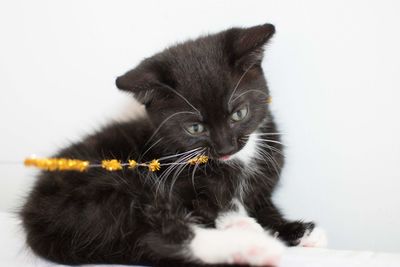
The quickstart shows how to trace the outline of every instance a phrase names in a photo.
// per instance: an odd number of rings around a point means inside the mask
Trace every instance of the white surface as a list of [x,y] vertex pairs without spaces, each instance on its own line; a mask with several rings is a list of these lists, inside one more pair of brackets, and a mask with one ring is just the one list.
[[[141,60],[175,41],[197,36],[201,33],[218,31],[233,25],[253,25],[271,21],[277,28],[277,33],[267,50],[265,68],[273,95],[273,106],[287,143],[288,162],[283,175],[283,185],[276,199],[291,218],[316,219],[327,231],[332,248],[399,251],[400,199],[400,137],[399,116],[400,82],[400,30],[399,1],[368,0],[304,1],[227,1],[98,1],[13,0],[0,2],[0,120],[2,124],[0,134],[0,160],[19,160],[32,153],[45,156],[122,111],[126,97],[115,89],[114,79]],[[33,172],[17,166],[0,166],[0,209],[9,210],[14,208],[31,184]]]
[[[340,251],[323,249],[307,248],[288,248],[284,253],[283,258],[279,267],[352,267],[356,266],[371,267],[396,267],[400,266],[400,254],[377,253],[369,252]],[[48,267],[65,266],[63,265],[55,264],[41,259],[32,254],[25,246],[23,242],[23,235],[20,229],[18,221],[9,214],[0,212],[0,266],[15,267]],[[99,265],[84,265],[87,266],[101,266]],[[106,265],[109,267],[118,265]]]

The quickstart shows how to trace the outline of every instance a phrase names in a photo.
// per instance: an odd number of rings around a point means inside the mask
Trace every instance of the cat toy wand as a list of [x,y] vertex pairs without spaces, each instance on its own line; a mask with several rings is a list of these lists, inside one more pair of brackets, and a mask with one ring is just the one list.
[[[171,165],[171,163],[166,163],[161,163],[158,159],[154,159],[149,162],[139,163],[134,160],[128,160],[126,163],[116,159],[105,160],[101,160],[101,164],[92,163],[88,161],[76,159],[58,158],[43,158],[29,157],[24,160],[24,165],[30,167],[36,167],[36,168],[48,171],[76,171],[83,172],[91,168],[102,168],[108,171],[116,171],[124,169],[122,168],[134,169],[140,167],[147,167],[150,172],[155,172],[160,170],[162,166],[167,165]],[[200,155],[188,160],[185,162],[176,163],[172,163],[180,165],[185,164],[195,165],[200,164],[204,164],[208,162],[208,157],[204,155]]]

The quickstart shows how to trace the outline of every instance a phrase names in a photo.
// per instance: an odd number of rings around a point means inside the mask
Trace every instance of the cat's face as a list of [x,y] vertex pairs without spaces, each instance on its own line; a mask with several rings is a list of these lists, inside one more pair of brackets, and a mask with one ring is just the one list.
[[133,92],[136,98],[144,104],[157,132],[149,143],[161,142],[173,150],[182,152],[201,147],[205,149],[208,155],[215,159],[227,160],[234,154],[241,150],[248,140],[248,135],[254,132],[266,118],[268,114],[267,104],[268,90],[261,66],[263,47],[274,32],[274,27],[268,24],[245,29],[235,28],[217,34],[204,37],[172,47],[143,61],[139,66],[117,79],[117,87]]

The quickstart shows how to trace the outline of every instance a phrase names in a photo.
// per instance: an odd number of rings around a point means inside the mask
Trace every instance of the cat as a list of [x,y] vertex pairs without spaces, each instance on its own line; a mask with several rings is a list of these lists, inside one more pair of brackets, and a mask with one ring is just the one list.
[[[313,222],[287,221],[271,199],[284,163],[283,147],[267,101],[270,96],[262,66],[264,48],[276,30],[270,23],[247,28],[231,28],[216,34],[207,35],[175,45],[142,61],[137,67],[117,78],[116,86],[134,97],[146,107],[146,115],[126,122],[114,122],[80,141],[56,153],[55,157],[84,159],[93,162],[114,158],[122,160],[135,159],[145,162],[164,157],[164,162],[173,163],[154,173],[140,167],[109,172],[100,168],[91,168],[84,172],[69,171],[41,172],[20,213],[29,246],[37,255],[58,263],[75,265],[91,263],[142,264],[157,266],[241,265],[277,266],[286,246],[322,246],[325,242],[325,235]],[[203,165],[184,164],[188,159],[204,154],[209,157],[208,163]]]

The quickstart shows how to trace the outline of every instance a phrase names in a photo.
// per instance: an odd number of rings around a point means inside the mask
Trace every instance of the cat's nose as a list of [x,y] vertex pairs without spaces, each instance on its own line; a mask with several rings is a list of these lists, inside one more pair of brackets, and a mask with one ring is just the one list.
[[228,157],[236,152],[236,147],[233,145],[228,145],[224,146],[220,148],[216,151],[217,153],[221,158]]

